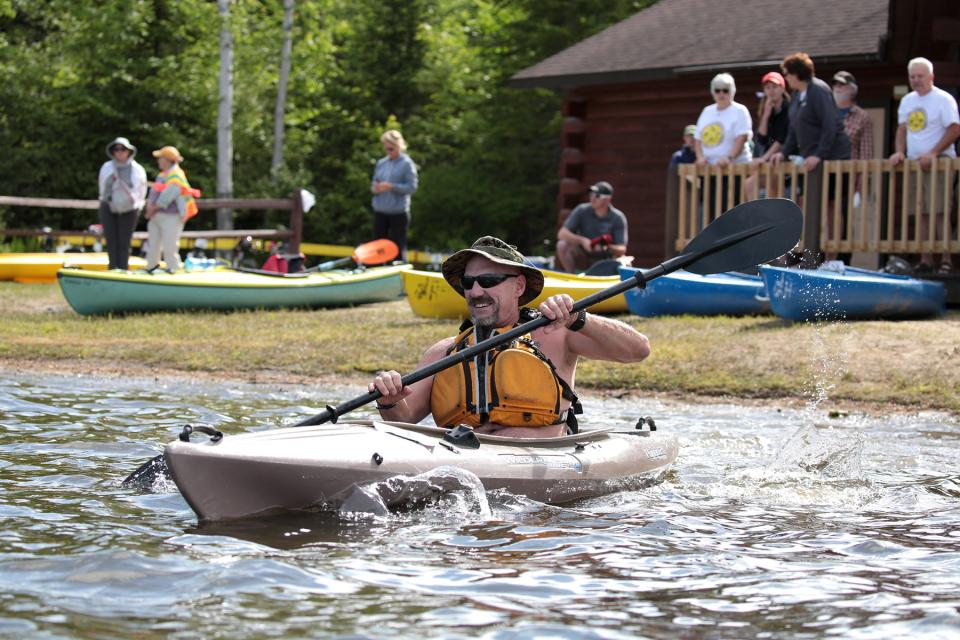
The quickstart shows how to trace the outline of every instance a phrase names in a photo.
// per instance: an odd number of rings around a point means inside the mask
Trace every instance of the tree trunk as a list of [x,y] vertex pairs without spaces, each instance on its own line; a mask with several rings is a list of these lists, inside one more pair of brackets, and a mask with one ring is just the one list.
[[283,39],[280,70],[274,120],[274,140],[271,167],[271,175],[275,178],[283,163],[284,127],[284,118],[287,89],[291,66],[292,44],[292,33],[294,14],[295,0],[284,0]]
[[[233,152],[232,125],[233,90],[233,40],[230,21],[230,8],[231,0],[216,0],[221,23],[220,42],[219,100],[217,122],[217,182],[216,189],[218,198],[233,198],[232,160]],[[217,229],[233,229],[233,215],[231,209],[217,209]]]

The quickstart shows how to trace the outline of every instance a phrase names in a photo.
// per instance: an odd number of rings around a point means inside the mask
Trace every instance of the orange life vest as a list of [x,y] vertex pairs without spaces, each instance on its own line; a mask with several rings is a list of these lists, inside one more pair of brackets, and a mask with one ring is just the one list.
[[175,186],[179,189],[181,197],[184,197],[184,221],[188,220],[198,214],[198,207],[195,199],[201,197],[201,191],[191,187],[183,170],[177,164],[175,166],[159,174],[153,185],[153,189],[159,193],[171,186]]
[[[572,401],[565,420],[574,433],[577,429],[575,413],[582,413],[579,401],[567,383],[558,375],[554,366],[540,350],[536,342],[527,334],[510,343],[477,355],[471,359],[437,373],[434,378],[431,394],[431,411],[437,426],[447,427],[463,424],[475,427],[490,422],[508,426],[536,427],[556,424],[565,421],[561,407],[561,398]],[[469,326],[458,335],[449,353],[459,352],[477,343],[476,328]],[[493,332],[503,334],[510,327]]]

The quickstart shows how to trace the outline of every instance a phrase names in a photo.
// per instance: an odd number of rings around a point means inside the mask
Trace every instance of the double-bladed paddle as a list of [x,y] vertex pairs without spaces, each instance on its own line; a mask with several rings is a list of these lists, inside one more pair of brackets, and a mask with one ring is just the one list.
[[[635,276],[577,301],[573,306],[574,313],[636,287],[644,287],[646,282],[681,269],[701,275],[744,269],[774,260],[792,249],[799,240],[803,222],[801,210],[792,201],[784,199],[766,199],[743,203],[728,211],[710,224],[684,248],[682,253],[649,270],[638,270]],[[442,359],[402,377],[403,386],[407,386],[548,324],[552,321],[541,316]],[[295,427],[316,425],[336,421],[341,416],[381,397],[380,391],[374,390],[335,407],[329,405],[319,414],[296,423]],[[150,488],[158,477],[169,475],[162,453],[141,466],[123,481],[124,486]]]

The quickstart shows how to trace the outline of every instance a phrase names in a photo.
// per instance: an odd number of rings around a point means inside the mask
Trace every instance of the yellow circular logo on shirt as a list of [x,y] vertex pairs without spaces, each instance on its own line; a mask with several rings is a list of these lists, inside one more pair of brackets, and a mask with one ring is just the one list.
[[908,116],[907,123],[910,131],[915,133],[921,131],[926,127],[927,117],[924,109],[920,108],[911,112]]
[[713,147],[719,144],[723,141],[724,134],[722,126],[718,123],[712,123],[704,128],[701,132],[701,140],[702,144],[708,147]]

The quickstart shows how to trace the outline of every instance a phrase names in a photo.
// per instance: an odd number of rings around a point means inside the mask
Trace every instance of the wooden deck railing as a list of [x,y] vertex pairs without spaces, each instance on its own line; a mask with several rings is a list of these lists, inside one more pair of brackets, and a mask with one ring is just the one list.
[[960,254],[960,226],[957,222],[957,177],[960,172],[960,159],[939,158],[929,170],[923,170],[918,161],[908,161],[894,168],[886,160],[828,161],[809,174],[800,166],[788,161],[775,166],[734,165],[723,168],[714,166],[678,165],[676,177],[668,176],[668,187],[675,190],[668,199],[667,228],[673,237],[667,248],[676,253],[705,226],[735,204],[763,197],[787,197],[797,202],[804,214],[804,228],[800,248],[831,252],[910,253]]

